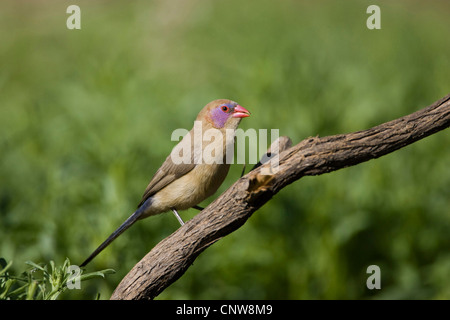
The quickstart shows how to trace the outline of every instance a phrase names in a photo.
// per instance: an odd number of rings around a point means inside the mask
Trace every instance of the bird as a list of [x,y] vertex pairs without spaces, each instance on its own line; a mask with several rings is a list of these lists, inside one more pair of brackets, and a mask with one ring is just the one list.
[[[182,226],[185,224],[179,215],[178,210],[185,210],[191,208],[202,209],[198,204],[215,193],[227,176],[230,166],[230,161],[226,161],[227,150],[234,150],[234,133],[242,118],[249,117],[251,113],[239,104],[229,99],[219,99],[206,104],[197,116],[193,127],[172,150],[170,154],[156,172],[150,181],[135,212],[124,221],[79,267],[84,267],[113,241],[136,222],[145,218],[165,212],[172,211]],[[226,134],[231,131],[233,135],[231,139],[214,137],[208,146],[209,150],[215,150],[210,154],[214,161],[199,161],[199,152],[207,149],[203,145],[199,151],[195,140],[198,134],[195,130],[200,127],[203,135],[210,130],[220,134],[224,137],[230,137]],[[180,161],[180,156],[184,159],[190,161]]]

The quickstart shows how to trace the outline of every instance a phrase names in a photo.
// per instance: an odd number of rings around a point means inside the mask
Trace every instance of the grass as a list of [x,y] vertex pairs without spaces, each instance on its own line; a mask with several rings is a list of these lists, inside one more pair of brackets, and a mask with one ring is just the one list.
[[[382,30],[367,30],[367,4],[360,1],[336,2],[272,1],[185,1],[175,4],[169,1],[140,1],[105,4],[77,1],[82,13],[82,30],[68,30],[65,26],[67,5],[59,1],[23,2],[3,1],[0,7],[0,151],[0,256],[14,262],[10,270],[18,273],[26,261],[51,261],[60,266],[68,256],[73,264],[79,263],[134,210],[149,180],[174,145],[169,136],[175,128],[190,128],[197,113],[207,102],[219,98],[231,98],[250,110],[253,116],[242,121],[242,129],[276,128],[297,142],[309,136],[323,136],[365,129],[420,109],[449,93],[450,42],[444,41],[450,30],[447,3],[423,4],[419,1],[380,2]],[[304,178],[283,190],[238,230],[205,251],[183,277],[162,293],[159,299],[368,299],[404,298],[449,299],[450,194],[450,134],[445,130],[385,157],[327,175]],[[142,256],[179,226],[169,213],[137,223],[91,263],[92,270],[114,268],[117,274],[83,283],[82,290],[64,292],[62,299],[109,297],[120,280]],[[381,290],[366,289],[366,268],[373,264],[381,266]],[[234,166],[219,193],[239,177],[241,166]],[[189,209],[182,215],[187,220],[197,212]]]
[[71,265],[70,260],[67,258],[61,266],[56,266],[52,259],[47,266],[29,261],[25,262],[30,268],[18,276],[9,273],[8,269],[12,267],[12,261],[8,262],[4,259],[0,257],[0,300],[56,300],[64,292],[68,290],[81,290],[81,282],[98,277],[104,278],[106,274],[110,274],[116,272],[110,269],[84,274],[84,270],[75,265]]

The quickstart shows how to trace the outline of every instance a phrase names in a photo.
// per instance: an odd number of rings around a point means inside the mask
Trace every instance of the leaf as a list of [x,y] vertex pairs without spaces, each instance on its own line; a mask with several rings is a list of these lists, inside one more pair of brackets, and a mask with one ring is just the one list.
[[26,261],[25,263],[31,266],[44,272],[46,272],[45,268],[31,261]]
[[11,261],[8,263],[5,262],[7,261],[2,258],[0,258],[0,263],[2,266],[3,267],[1,271],[0,269],[0,276],[6,272],[10,267],[12,265],[13,261]]
[[104,278],[106,274],[112,274],[116,272],[115,270],[111,269],[106,269],[100,271],[88,273],[89,274],[84,274],[80,276],[80,281],[88,280],[90,279],[99,277]]

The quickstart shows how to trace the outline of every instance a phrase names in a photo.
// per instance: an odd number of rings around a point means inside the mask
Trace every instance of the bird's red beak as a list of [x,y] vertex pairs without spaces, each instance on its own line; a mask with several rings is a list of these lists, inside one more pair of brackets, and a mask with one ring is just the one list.
[[233,118],[243,118],[248,117],[250,116],[250,112],[243,107],[237,104],[232,115]]

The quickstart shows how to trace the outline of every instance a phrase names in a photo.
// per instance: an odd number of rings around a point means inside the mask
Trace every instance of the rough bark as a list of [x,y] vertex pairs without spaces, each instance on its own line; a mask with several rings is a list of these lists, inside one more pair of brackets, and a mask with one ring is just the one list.
[[325,137],[311,137],[292,147],[287,139],[283,137],[281,145],[287,148],[279,154],[279,168],[272,168],[273,175],[262,175],[263,170],[270,170],[270,162],[257,167],[241,178],[206,208],[180,228],[155,246],[128,274],[121,282],[110,299],[152,299],[182,275],[202,251],[220,239],[242,226],[251,215],[283,188],[304,176],[311,175],[318,175],[361,163],[368,160],[377,158],[401,148],[450,126],[450,94],[446,97],[421,110],[398,119],[387,122],[367,130]]

